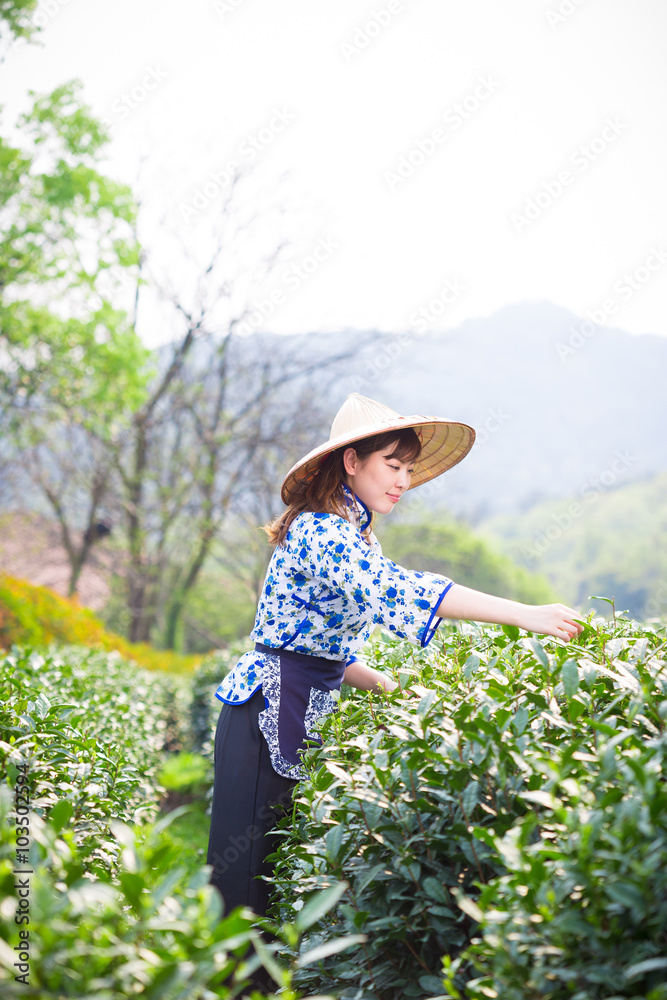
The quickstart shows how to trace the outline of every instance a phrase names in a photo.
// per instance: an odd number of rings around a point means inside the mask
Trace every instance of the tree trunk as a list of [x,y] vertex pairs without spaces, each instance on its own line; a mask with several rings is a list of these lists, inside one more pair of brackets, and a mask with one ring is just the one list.
[[146,587],[144,551],[140,515],[142,509],[143,489],[143,478],[145,473],[147,448],[146,435],[146,417],[140,414],[134,421],[134,429],[136,434],[132,470],[127,508],[128,514],[129,569],[128,580],[128,609],[130,616],[130,641],[137,642],[146,641],[145,622]]
[[134,643],[149,642],[152,629],[156,618],[154,604],[153,589],[145,578],[140,578],[135,582],[131,582],[128,587],[128,606],[132,614],[129,639]]
[[209,523],[200,540],[199,548],[184,581],[175,591],[175,595],[169,603],[167,614],[165,643],[167,648],[174,649],[177,630],[186,602],[188,593],[195,584],[209,551],[212,542],[217,532],[217,525]]

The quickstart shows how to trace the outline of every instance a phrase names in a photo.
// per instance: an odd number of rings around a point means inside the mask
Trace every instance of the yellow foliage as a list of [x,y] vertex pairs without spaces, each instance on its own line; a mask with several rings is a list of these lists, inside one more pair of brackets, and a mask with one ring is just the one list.
[[187,656],[167,650],[158,650],[145,643],[133,644],[121,637],[107,631],[91,610],[81,606],[76,598],[65,598],[48,589],[8,575],[0,571],[0,648],[9,649],[12,644],[43,646],[53,643],[72,644],[118,651],[125,657],[146,668],[176,673],[189,673],[201,660],[201,656]]

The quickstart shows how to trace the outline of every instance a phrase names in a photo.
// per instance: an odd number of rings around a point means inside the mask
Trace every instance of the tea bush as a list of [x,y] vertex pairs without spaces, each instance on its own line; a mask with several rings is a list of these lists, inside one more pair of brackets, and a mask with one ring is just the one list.
[[368,937],[363,947],[331,957],[300,975],[299,984],[329,989],[350,1000],[392,1000],[443,995],[442,958],[446,958],[448,996],[527,998],[661,997],[667,904],[662,902],[663,816],[662,745],[666,710],[664,636],[629,620],[597,620],[570,644],[524,635],[512,627],[441,626],[436,657],[395,642],[377,644],[374,665],[393,673],[403,686],[416,682],[430,689],[419,699],[405,690],[381,698],[354,692],[321,727],[324,745],[309,751],[312,780],[299,786],[293,826],[285,824],[277,860],[280,879],[276,913],[293,916],[314,888],[345,881],[347,887],[340,904],[310,934],[309,945],[324,945],[330,937],[360,931]]
[[[321,895],[286,926],[264,925],[274,940],[269,944],[261,935],[257,916],[242,908],[221,918],[222,905],[218,891],[209,884],[210,867],[186,868],[179,845],[169,837],[168,825],[185,810],[176,810],[154,823],[162,787],[156,777],[164,764],[164,746],[171,718],[185,722],[188,687],[180,678],[154,676],[112,655],[73,647],[37,652],[16,647],[0,661],[0,762],[4,782],[0,785],[0,994],[36,1000],[94,997],[98,1000],[122,1000],[140,994],[148,1000],[221,1000],[247,993],[248,977],[261,963],[281,986],[285,1000],[295,1000],[290,967],[275,960],[278,943],[298,954],[300,966],[318,957],[298,948],[304,931],[338,900],[340,889]],[[333,943],[334,951],[360,942],[358,933]]]
[[[564,675],[565,694],[571,706],[582,703],[586,706],[576,729],[553,757],[535,755],[534,767],[543,774],[543,785],[533,796],[536,808],[494,844],[509,873],[485,887],[478,902],[481,933],[464,957],[473,961],[478,978],[468,983],[465,995],[476,1000],[495,995],[508,1000],[541,997],[551,1000],[589,1000],[608,997],[662,999],[667,998],[667,734],[667,666],[664,641],[658,645],[652,635],[635,636],[625,627],[605,646],[606,652],[619,654],[606,664],[584,659]],[[459,995],[449,978],[453,996]]]
[[108,834],[108,823],[111,818],[138,825],[155,819],[163,789],[156,778],[164,760],[165,741],[172,735],[169,727],[184,728],[187,692],[183,681],[174,677],[154,675],[123,660],[119,654],[64,647],[40,652],[16,647],[0,660],[0,769],[14,782],[18,776],[16,760],[28,760],[35,789],[34,810],[45,819],[54,813],[60,825],[68,825],[79,849],[88,856],[91,874],[114,867],[121,848]]
[[[31,816],[29,860],[18,867],[32,873],[25,879],[16,873],[16,835],[12,820],[12,795],[7,787],[0,786],[0,991],[6,999],[55,1000],[90,998],[97,1000],[123,1000],[139,994],[147,1000],[222,1000],[248,994],[248,976],[262,964],[281,986],[283,1000],[296,1000],[297,995],[291,988],[292,970],[276,961],[277,942],[296,948],[304,930],[338,899],[338,892],[321,895],[297,922],[281,928],[267,923],[267,929],[277,940],[269,944],[262,937],[254,913],[241,907],[222,918],[219,893],[208,883],[209,869],[205,867],[185,879],[166,829],[169,817],[157,824],[146,843],[138,847],[131,827],[112,820],[111,834],[123,848],[117,878],[102,870],[92,880],[86,877],[85,863],[70,831],[61,827],[61,821],[45,823],[38,815]],[[16,886],[29,881],[29,907],[20,909]],[[334,943],[339,948],[358,943],[358,936]],[[251,994],[259,1000],[265,995],[258,990]]]
[[[589,622],[581,636],[568,644],[530,636],[510,627],[443,626],[427,652],[394,640],[375,642],[370,662],[398,678],[402,690],[380,697],[346,689],[340,712],[320,724],[324,743],[308,752],[312,778],[297,788],[294,815],[283,824],[277,867],[275,945],[264,946],[248,912],[219,919],[219,902],[204,867],[189,873],[161,821],[153,832],[166,746],[186,746],[192,691],[186,679],[151,675],[111,654],[75,648],[34,651],[15,648],[0,661],[0,761],[10,792],[19,788],[29,763],[33,840],[27,862],[32,870],[30,988],[16,981],[18,824],[0,787],[0,981],[3,995],[49,1000],[79,995],[114,1000],[134,994],[188,1000],[231,996],[243,989],[234,972],[252,942],[290,996],[293,987],[353,1000],[446,997],[512,1000],[667,1000],[667,787],[665,772],[667,704],[667,644],[663,630],[616,618]],[[237,652],[213,657],[199,679],[208,697]],[[201,727],[203,758],[210,758],[213,712]],[[150,831],[140,845],[136,825]]]
[[[11,823],[12,798],[7,788],[0,788],[0,979],[3,997],[22,997],[39,1000],[94,996],[99,1000],[119,1000],[141,991],[145,997],[200,997],[197,985],[221,983],[235,963],[233,951],[247,945],[253,936],[249,919],[234,915],[214,929],[211,913],[218,904],[201,878],[192,879],[177,898],[171,891],[173,879],[182,875],[174,862],[168,839],[157,834],[141,851],[135,850],[131,828],[112,819],[110,834],[123,850],[119,881],[113,883],[109,872],[101,868],[89,879],[88,858],[80,852],[71,831],[62,828],[63,815],[45,824],[36,813],[30,820],[31,845],[28,863],[16,864],[16,835]],[[30,887],[29,908],[20,914],[29,918],[18,927],[15,920],[19,904],[15,886],[20,879]],[[169,877],[156,882],[155,869],[163,871],[170,865]],[[25,879],[13,873],[16,869],[33,873]]]
[[646,997],[656,1000],[667,998],[667,956],[665,952],[667,920],[667,798],[664,768],[664,736],[660,745],[645,753],[610,755],[603,773],[585,784],[574,778],[565,779],[568,790],[562,798],[556,795],[548,814],[539,820],[531,814],[501,846],[509,874],[486,887],[479,901],[483,936],[467,952],[477,969],[477,978],[467,984],[466,996],[478,1000],[494,995],[512,1000],[536,997],[584,1000],[597,997]]

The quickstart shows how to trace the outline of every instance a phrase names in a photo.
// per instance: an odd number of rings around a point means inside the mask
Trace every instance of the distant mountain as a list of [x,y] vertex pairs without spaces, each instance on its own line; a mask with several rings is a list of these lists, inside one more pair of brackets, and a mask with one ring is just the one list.
[[[229,360],[252,371],[264,359],[289,359],[290,372],[299,373],[284,384],[281,399],[293,398],[304,379],[321,392],[326,419],[313,413],[303,414],[313,446],[326,439],[332,417],[350,392],[356,391],[379,400],[402,413],[434,414],[466,422],[477,430],[477,440],[469,456],[442,477],[405,498],[401,506],[445,507],[473,526],[497,514],[521,514],[548,497],[583,496],[589,491],[606,490],[667,470],[667,336],[629,334],[617,328],[599,327],[547,301],[510,305],[489,316],[466,321],[453,331],[397,334],[353,330],[293,335],[258,333],[235,339]],[[195,374],[210,365],[213,346],[208,339],[196,344],[189,361]],[[233,409],[245,405],[245,380],[231,381],[226,403]],[[351,356],[331,391],[330,378],[336,357],[349,351]],[[169,364],[170,346],[165,344],[158,352],[160,364]],[[313,363],[330,361],[327,371],[310,373]],[[36,506],[27,485],[23,500],[26,507]]]
[[[469,423],[479,436],[471,453],[428,491],[421,490],[427,503],[445,506],[472,524],[498,513],[520,513],[548,497],[583,496],[587,490],[607,489],[667,469],[667,337],[629,334],[620,329],[598,326],[546,301],[511,305],[487,317],[467,321],[453,331],[378,335],[371,344],[373,333],[354,331],[281,337],[264,334],[247,338],[245,350],[300,351],[304,361],[359,344],[348,374],[339,381],[340,391],[330,398],[331,417],[350,391],[374,397],[400,412],[439,415]],[[313,428],[313,444],[321,441],[322,428]]]

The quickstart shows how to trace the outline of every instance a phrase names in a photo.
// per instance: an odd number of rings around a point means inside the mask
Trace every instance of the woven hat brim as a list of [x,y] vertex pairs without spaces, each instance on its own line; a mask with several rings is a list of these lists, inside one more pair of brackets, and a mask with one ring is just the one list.
[[356,441],[388,431],[412,427],[420,436],[422,443],[420,459],[416,462],[409,490],[432,480],[457,464],[468,454],[474,443],[476,434],[473,428],[466,424],[433,417],[415,416],[386,421],[386,427],[381,426],[381,422],[376,421],[371,425],[358,428],[353,435],[347,434],[335,438],[316,448],[294,465],[285,478],[281,490],[281,497],[285,506],[289,504],[294,485],[310,481],[318,472],[321,460],[327,455],[345,445],[352,445]]

